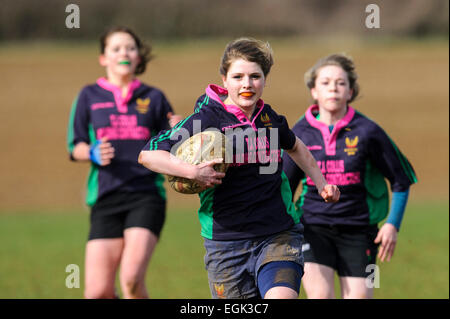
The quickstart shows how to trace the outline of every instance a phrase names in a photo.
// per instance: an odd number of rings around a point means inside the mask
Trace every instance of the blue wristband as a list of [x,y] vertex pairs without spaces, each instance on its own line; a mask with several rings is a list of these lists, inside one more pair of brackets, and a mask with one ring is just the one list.
[[396,227],[397,231],[400,229],[401,221],[402,223],[403,216],[406,206],[409,194],[409,188],[407,191],[401,192],[394,192],[392,193],[392,197],[391,208],[386,222],[392,224]]
[[89,157],[90,155],[90,160],[94,163],[98,165],[101,165],[101,157],[99,145],[101,144],[101,140],[96,140],[96,141],[90,148]]

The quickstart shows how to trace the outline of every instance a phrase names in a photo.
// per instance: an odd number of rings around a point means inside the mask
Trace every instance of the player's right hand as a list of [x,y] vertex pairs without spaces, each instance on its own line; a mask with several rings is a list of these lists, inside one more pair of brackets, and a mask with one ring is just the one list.
[[223,158],[216,158],[216,159],[209,161],[196,165],[196,175],[195,179],[197,183],[206,188],[208,188],[222,183],[222,178],[225,177],[225,173],[219,172],[213,169],[214,165],[219,164],[223,162]]
[[340,192],[338,187],[336,185],[326,184],[323,188],[320,194],[322,198],[323,198],[325,202],[330,203],[338,202],[340,196]]

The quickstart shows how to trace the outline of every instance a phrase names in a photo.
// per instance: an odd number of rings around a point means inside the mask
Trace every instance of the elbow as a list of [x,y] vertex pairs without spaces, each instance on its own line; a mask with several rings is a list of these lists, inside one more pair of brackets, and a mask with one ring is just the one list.
[[138,163],[142,165],[144,165],[144,155],[142,150],[139,154],[138,159]]
[[138,163],[148,169],[153,170],[154,163],[153,165],[154,158],[151,156],[152,151],[141,151],[139,154],[138,159]]
[[296,152],[297,152],[297,151],[299,147],[299,140],[297,136],[296,139],[296,140],[292,148],[290,149],[286,149],[285,151],[290,155]]

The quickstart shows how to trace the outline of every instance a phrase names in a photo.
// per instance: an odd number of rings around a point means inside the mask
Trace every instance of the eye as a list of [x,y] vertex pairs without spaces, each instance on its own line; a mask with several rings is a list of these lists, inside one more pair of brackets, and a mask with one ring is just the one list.
[[261,75],[260,74],[254,74],[251,76],[253,79],[257,79],[261,78]]
[[233,75],[232,78],[235,79],[240,79],[243,77],[240,75]]

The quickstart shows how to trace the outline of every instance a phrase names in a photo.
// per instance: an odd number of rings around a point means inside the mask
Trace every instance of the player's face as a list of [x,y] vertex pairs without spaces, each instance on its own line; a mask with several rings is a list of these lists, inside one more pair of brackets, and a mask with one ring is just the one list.
[[315,87],[310,90],[313,97],[318,103],[320,108],[332,113],[339,111],[346,107],[348,101],[352,95],[352,91],[350,88],[347,74],[341,67],[333,65],[329,65],[321,68],[317,71],[317,77],[315,83]]
[[126,76],[133,75],[136,68],[140,61],[138,49],[134,39],[131,35],[125,32],[117,32],[110,35],[106,40],[105,52],[100,57],[100,64],[107,69],[107,73],[116,76]]
[[231,63],[226,76],[222,76],[224,86],[228,91],[228,101],[241,108],[245,113],[252,113],[255,106],[262,94],[265,84],[265,77],[260,65],[254,62],[250,62],[243,59],[236,59]]

